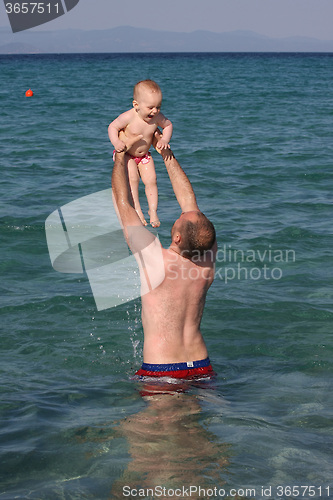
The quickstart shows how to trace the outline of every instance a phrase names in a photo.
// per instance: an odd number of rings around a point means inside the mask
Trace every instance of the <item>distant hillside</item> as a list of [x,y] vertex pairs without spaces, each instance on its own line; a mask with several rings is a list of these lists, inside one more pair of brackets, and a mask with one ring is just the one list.
[[35,47],[25,43],[13,42],[15,43],[9,43],[2,46],[0,46],[0,54],[28,54],[41,53],[43,52],[39,49]]
[[217,33],[206,31],[196,31],[189,33],[158,31],[123,26],[107,30],[95,30],[91,31],[75,30],[49,31],[28,30],[13,34],[8,27],[0,29],[0,53],[4,54],[17,53],[64,53],[153,52],[333,52],[333,41],[323,41],[311,38],[295,37],[276,39],[261,35],[248,31],[238,31],[223,33]]

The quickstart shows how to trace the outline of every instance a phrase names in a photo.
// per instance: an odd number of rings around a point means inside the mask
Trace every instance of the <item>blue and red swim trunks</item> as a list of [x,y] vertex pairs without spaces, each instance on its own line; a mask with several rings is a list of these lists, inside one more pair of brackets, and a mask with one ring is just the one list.
[[141,368],[134,374],[141,377],[166,377],[182,379],[193,379],[205,376],[213,376],[215,373],[211,365],[209,358],[198,361],[164,364],[153,364],[143,363]]

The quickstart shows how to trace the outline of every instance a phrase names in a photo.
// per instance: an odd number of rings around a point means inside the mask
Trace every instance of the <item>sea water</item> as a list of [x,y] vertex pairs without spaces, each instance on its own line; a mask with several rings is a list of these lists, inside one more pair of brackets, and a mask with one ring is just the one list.
[[[1,196],[1,284],[1,446],[0,499],[76,499],[153,498],[222,498],[230,497],[265,498],[333,498],[332,453],[333,436],[332,397],[333,350],[332,331],[332,274],[333,58],[331,54],[91,54],[87,55],[50,55],[0,56]],[[202,329],[217,377],[213,382],[164,388],[152,394],[131,377],[142,362],[141,299],[98,312],[87,275],[57,272],[51,265],[45,233],[45,221],[52,212],[74,200],[110,188],[113,150],[106,133],[109,122],[131,106],[133,84],[148,77],[157,81],[163,90],[162,112],[175,124],[171,146],[194,186],[200,208],[216,226],[219,247],[215,281],[208,294]],[[180,213],[161,159],[154,153],[159,191],[160,240],[166,247],[170,241],[170,228]],[[145,212],[147,208],[142,184],[140,194]],[[35,96],[24,97],[30,87]]]

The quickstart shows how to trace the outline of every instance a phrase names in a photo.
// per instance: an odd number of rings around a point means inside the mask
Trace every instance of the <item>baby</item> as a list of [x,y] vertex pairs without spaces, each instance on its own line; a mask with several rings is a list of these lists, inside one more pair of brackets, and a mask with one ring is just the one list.
[[162,150],[169,147],[169,143],[172,135],[173,125],[160,111],[162,100],[162,93],[158,84],[151,80],[145,80],[137,83],[134,88],[133,101],[133,108],[119,115],[109,126],[108,131],[110,140],[114,147],[116,152],[121,152],[125,150],[125,144],[119,136],[119,131],[124,131],[126,137],[137,135],[143,136],[126,152],[126,158],[130,185],[135,208],[143,224],[147,225],[146,221],[139,202],[139,184],[140,176],[145,186],[145,190],[149,208],[150,224],[154,227],[159,227],[160,223],[157,213],[158,197],[158,193],[155,168],[153,159],[149,151],[153,140],[154,134],[159,126],[163,131],[162,136],[158,138],[157,148]]

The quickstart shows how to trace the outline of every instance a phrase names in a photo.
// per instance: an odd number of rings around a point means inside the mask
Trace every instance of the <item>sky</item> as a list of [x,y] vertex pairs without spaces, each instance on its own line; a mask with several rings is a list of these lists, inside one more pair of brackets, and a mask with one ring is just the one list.
[[[275,38],[294,36],[305,36],[317,38],[323,40],[333,40],[333,0],[164,0],[160,2],[153,0],[80,0],[76,7],[61,17],[38,27],[33,30],[50,31],[69,28],[86,30],[97,29],[105,29],[121,26],[130,26],[167,31],[189,32],[197,30],[207,30],[217,32],[225,32],[239,30],[249,30],[257,33]],[[5,11],[4,2],[0,2],[0,27],[9,26]]]

